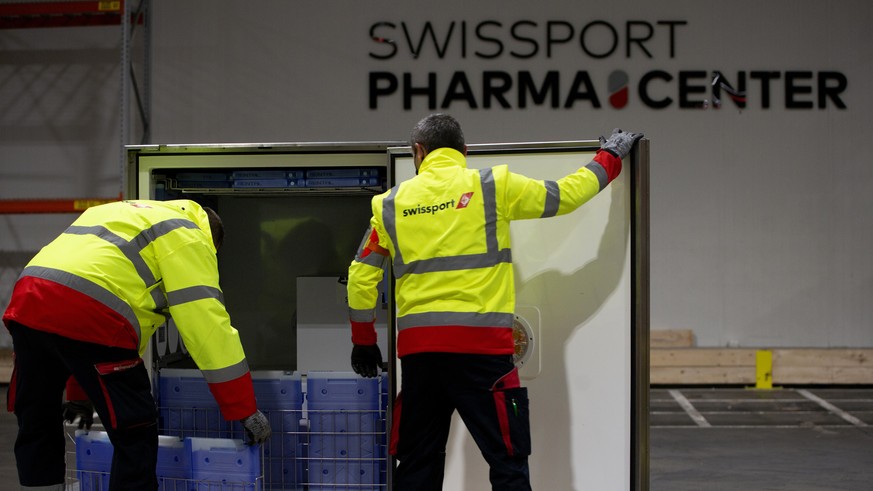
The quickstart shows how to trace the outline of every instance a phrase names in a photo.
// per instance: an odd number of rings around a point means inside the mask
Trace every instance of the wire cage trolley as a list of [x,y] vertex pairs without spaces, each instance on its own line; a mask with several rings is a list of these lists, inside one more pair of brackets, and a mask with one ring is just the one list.
[[[263,477],[266,489],[326,491],[378,490],[386,488],[387,461],[386,414],[388,382],[386,377],[364,379],[351,372],[312,371],[306,374],[270,371],[252,373],[259,408],[269,420],[274,433],[264,445]],[[244,438],[240,423],[223,421],[205,382],[196,370],[162,370],[159,380],[159,410],[162,434],[189,436]]]
[[[387,489],[387,447],[386,408],[388,401],[388,381],[386,376],[365,379],[351,372],[310,372],[306,374],[276,371],[252,372],[258,406],[271,423],[272,435],[263,445],[250,447],[243,443],[245,436],[241,423],[224,421],[205,381],[197,369],[162,369],[156,380],[160,436],[157,474],[162,491],[246,491],[279,490],[320,491],[378,491]],[[104,432],[80,432],[76,433],[76,470],[70,472],[72,490],[107,490],[112,456],[112,446]]]
[[[166,491],[253,491],[266,489],[262,473],[263,451],[261,445],[249,446],[239,439],[194,437],[180,437],[159,435],[157,474],[160,489]],[[70,491],[107,491],[109,487],[113,448],[106,432],[77,430],[75,434],[75,469],[68,472],[66,489]]]

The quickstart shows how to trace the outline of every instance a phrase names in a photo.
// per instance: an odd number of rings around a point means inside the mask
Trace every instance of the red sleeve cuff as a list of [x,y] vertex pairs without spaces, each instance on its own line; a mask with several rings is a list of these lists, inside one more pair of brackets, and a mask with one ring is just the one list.
[[622,169],[622,160],[617,157],[610,152],[600,149],[602,150],[598,150],[593,160],[601,165],[604,169],[606,171],[609,182],[616,178],[620,173]]
[[351,321],[352,337],[352,342],[356,345],[372,345],[377,343],[377,337],[374,325],[376,321],[364,322],[359,322]]
[[209,387],[216,401],[219,405],[222,414],[225,420],[230,421],[243,419],[253,414],[257,409],[252,380],[250,372],[235,379],[229,381],[218,383],[210,383]]

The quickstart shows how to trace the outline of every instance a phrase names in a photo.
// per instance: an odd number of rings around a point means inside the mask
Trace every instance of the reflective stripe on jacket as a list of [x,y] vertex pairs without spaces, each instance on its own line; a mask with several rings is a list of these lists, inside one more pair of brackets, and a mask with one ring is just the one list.
[[373,326],[378,284],[383,274],[382,259],[390,255],[396,280],[397,348],[399,356],[421,352],[450,352],[492,354],[513,354],[512,329],[515,305],[509,223],[513,220],[551,217],[572,212],[602,190],[621,171],[621,160],[606,152],[598,152],[594,160],[574,173],[555,181],[536,180],[509,171],[506,165],[480,170],[468,169],[463,154],[448,148],[441,148],[428,154],[415,177],[373,198],[370,228],[349,270],[348,295],[354,344],[371,344],[376,341]]
[[255,412],[255,403],[248,366],[238,333],[231,325],[219,285],[217,259],[206,213],[198,204],[187,200],[169,201],[123,201],[89,208],[60,236],[41,250],[26,266],[15,286],[10,304],[3,317],[32,328],[83,341],[138,350],[142,354],[156,329],[172,316],[188,351],[208,382],[227,419],[241,419]]

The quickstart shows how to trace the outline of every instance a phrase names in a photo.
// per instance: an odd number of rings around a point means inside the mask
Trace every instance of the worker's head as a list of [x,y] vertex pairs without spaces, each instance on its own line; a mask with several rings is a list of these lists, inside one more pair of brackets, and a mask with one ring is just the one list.
[[427,154],[440,148],[451,148],[466,155],[466,146],[463,133],[457,120],[447,114],[435,113],[424,118],[417,123],[411,132],[410,143],[414,158],[416,171]]
[[217,251],[222,245],[224,237],[224,228],[220,217],[212,208],[203,206],[203,209],[207,215],[214,245]]

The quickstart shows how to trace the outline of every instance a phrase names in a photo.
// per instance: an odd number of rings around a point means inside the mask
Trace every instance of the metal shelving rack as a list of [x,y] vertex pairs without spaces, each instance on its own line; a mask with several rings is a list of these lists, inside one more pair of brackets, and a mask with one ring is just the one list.
[[[65,213],[78,213],[90,206],[121,199],[123,194],[126,159],[125,145],[131,144],[131,101],[133,96],[141,130],[140,144],[150,143],[150,121],[151,99],[150,91],[151,39],[150,0],[114,0],[110,1],[55,1],[33,2],[0,2],[0,29],[105,26],[117,25],[121,27],[121,51],[120,55],[121,77],[120,100],[119,191],[118,197],[63,199],[12,199],[0,200],[0,214]],[[139,74],[135,68],[133,42],[138,31],[142,31]]]

